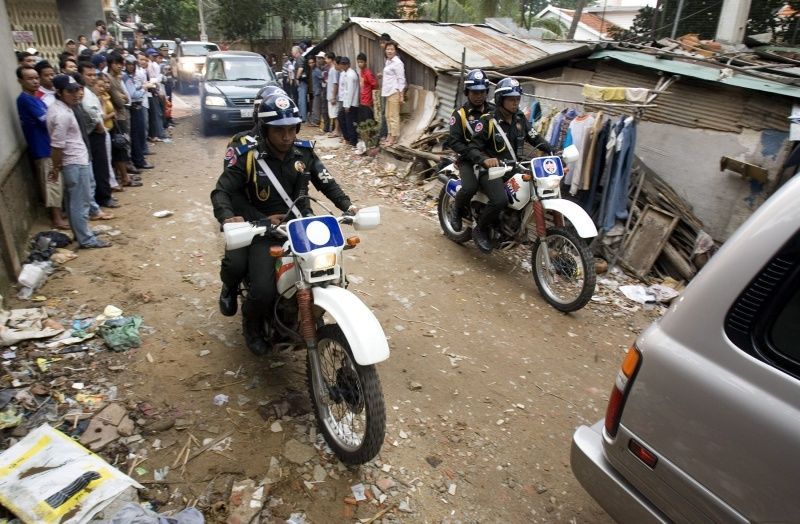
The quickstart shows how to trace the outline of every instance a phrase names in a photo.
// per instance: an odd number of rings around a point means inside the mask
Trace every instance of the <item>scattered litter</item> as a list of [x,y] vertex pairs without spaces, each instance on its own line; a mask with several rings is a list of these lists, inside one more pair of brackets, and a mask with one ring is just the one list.
[[246,524],[253,521],[261,510],[264,504],[265,494],[265,490],[263,486],[256,487],[256,483],[251,478],[235,483],[232,488],[229,500],[230,513],[227,522],[231,524]]
[[290,515],[290,518],[286,520],[286,524],[308,524],[305,513],[299,512],[295,512]]
[[351,486],[351,491],[356,501],[362,501],[367,499],[365,492],[365,488],[364,484],[360,483],[355,485]]
[[453,496],[457,493],[456,492],[457,487],[455,483],[450,483],[448,489],[448,493],[452,496]]
[[177,513],[169,515],[159,514],[136,503],[129,502],[110,518],[105,522],[124,523],[149,524],[202,524],[205,522],[203,514],[196,507],[189,507]]
[[271,432],[275,433],[282,432],[283,430],[281,423],[278,421],[274,421],[270,427]]
[[199,356],[202,357],[209,355],[212,352],[209,350],[202,350],[199,352]]
[[157,469],[153,471],[154,476],[154,480],[158,482],[163,481],[165,480],[170,470],[170,466],[164,466],[163,468]]
[[108,319],[98,328],[98,333],[112,350],[118,352],[141,346],[141,339],[139,333],[139,329],[142,322],[142,317],[138,315],[127,317],[121,316]]
[[673,288],[665,285],[657,284],[652,284],[646,290],[653,295],[658,302],[664,303],[668,303],[678,296],[679,296],[679,292]]
[[619,286],[619,290],[629,299],[642,304],[656,301],[655,295],[648,293],[647,289],[642,285],[625,285]]
[[174,212],[170,210],[160,210],[155,212],[151,215],[157,218],[163,218],[171,216],[175,213]]
[[143,489],[135,480],[117,470],[102,459],[62,433],[44,423],[0,455],[0,503],[7,507],[14,507],[16,516],[26,522],[60,522],[63,516],[60,502],[67,500],[77,492],[81,490],[81,503],[74,506],[70,514],[70,522],[87,522],[111,501],[130,486]]
[[228,395],[222,394],[217,394],[213,399],[213,401],[214,405],[218,406],[222,406],[228,403],[229,399]]

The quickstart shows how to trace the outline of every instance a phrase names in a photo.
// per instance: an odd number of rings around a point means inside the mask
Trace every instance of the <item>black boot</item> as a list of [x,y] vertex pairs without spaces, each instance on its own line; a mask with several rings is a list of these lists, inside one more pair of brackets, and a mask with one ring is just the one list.
[[463,226],[462,219],[461,208],[454,203],[450,209],[448,214],[448,218],[451,228],[456,232],[460,232]]
[[221,314],[225,316],[233,316],[236,314],[238,305],[237,294],[236,289],[230,289],[223,283],[218,303]]
[[472,230],[473,241],[483,253],[491,253],[493,246],[489,236],[489,227],[479,222]]
[[269,347],[266,342],[264,337],[263,322],[261,319],[255,320],[251,320],[243,317],[243,324],[242,322],[243,333],[248,349],[257,356],[263,356],[269,351]]

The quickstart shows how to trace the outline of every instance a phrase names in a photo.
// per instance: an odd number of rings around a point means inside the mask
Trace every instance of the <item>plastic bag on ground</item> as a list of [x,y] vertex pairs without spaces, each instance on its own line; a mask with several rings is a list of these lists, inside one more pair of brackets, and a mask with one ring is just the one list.
[[140,347],[141,341],[139,331],[142,321],[142,317],[137,315],[127,317],[123,316],[106,320],[105,323],[98,328],[98,333],[112,350],[120,352],[135,347]]
[[134,503],[128,503],[109,520],[99,521],[95,524],[204,524],[204,516],[200,511],[193,507],[187,508],[171,516],[166,516],[158,514],[151,510],[146,509],[139,505]]

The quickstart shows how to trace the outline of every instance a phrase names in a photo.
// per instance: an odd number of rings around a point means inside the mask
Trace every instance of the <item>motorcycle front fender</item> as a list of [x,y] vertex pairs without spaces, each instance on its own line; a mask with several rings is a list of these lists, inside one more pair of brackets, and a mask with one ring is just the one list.
[[314,304],[325,310],[339,326],[344,334],[349,344],[356,362],[361,365],[370,365],[388,359],[390,352],[384,332],[379,322],[370,309],[355,295],[345,289],[334,286],[312,288]]
[[555,211],[562,214],[575,228],[579,236],[583,238],[588,238],[597,236],[598,232],[589,215],[578,205],[571,201],[563,199],[545,199],[541,201],[545,209]]

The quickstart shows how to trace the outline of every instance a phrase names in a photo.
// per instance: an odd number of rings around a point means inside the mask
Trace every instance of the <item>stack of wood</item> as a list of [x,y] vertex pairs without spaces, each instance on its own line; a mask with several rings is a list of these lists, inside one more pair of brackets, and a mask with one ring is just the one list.
[[660,278],[668,276],[687,281],[694,277],[698,270],[693,261],[695,244],[703,228],[702,223],[692,211],[691,206],[681,197],[660,177],[641,163],[634,165],[629,195],[631,215],[621,249],[620,264],[626,269],[643,280],[647,280],[648,273]]
[[439,121],[430,125],[420,137],[408,146],[397,144],[384,149],[402,160],[413,161],[411,174],[422,180],[436,176],[436,167],[443,158],[454,154],[443,146],[449,131],[443,122]]

